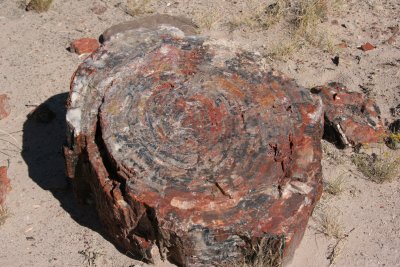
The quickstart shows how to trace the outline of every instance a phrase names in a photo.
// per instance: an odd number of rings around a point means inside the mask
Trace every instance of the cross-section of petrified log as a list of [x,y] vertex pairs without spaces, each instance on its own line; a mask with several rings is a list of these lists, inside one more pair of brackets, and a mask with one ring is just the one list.
[[302,237],[309,217],[321,193],[321,141],[323,125],[323,108],[320,98],[278,73],[269,72],[261,58],[255,54],[236,50],[199,36],[187,36],[178,28],[163,24],[152,29],[140,28],[128,30],[111,37],[79,67],[72,80],[67,116],[69,126],[68,145],[65,149],[68,176],[72,179],[77,196],[82,200],[93,197],[100,218],[107,231],[119,247],[147,261],[152,261],[151,248],[157,246],[162,257],[180,266],[227,266],[254,257],[259,246],[276,266],[289,259]]

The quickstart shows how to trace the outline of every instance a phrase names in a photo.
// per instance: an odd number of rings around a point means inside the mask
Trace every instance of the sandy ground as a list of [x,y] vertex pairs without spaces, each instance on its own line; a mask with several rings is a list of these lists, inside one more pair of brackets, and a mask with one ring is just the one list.
[[[61,146],[64,142],[65,126],[65,104],[71,75],[83,58],[67,51],[70,41],[84,37],[97,37],[109,26],[133,18],[123,11],[123,1],[66,0],[60,1],[56,0],[49,12],[39,14],[21,9],[18,1],[0,0],[0,93],[6,93],[11,99],[11,115],[0,122],[0,164],[9,166],[9,175],[13,188],[6,201],[11,216],[0,227],[0,266],[145,266],[129,257],[129,253],[119,251],[107,240],[91,207],[80,207],[75,201],[65,177]],[[307,45],[285,60],[267,59],[270,65],[296,79],[300,85],[309,87],[332,81],[342,82],[353,90],[367,93],[376,99],[382,110],[383,120],[390,122],[395,119],[388,110],[400,104],[400,36],[395,44],[387,44],[386,40],[391,36],[390,27],[400,24],[400,4],[398,0],[387,1],[369,0],[362,1],[350,0],[342,10],[330,15],[323,25],[326,32],[330,33],[334,44],[345,41],[350,47],[336,51],[341,60],[338,67],[331,62],[332,54],[319,47]],[[400,266],[400,185],[399,180],[381,185],[369,181],[359,173],[349,159],[350,151],[339,151],[332,145],[324,141],[324,153],[323,167],[325,180],[329,181],[341,175],[345,178],[344,192],[337,197],[325,193],[309,224],[303,240],[293,259],[291,267],[304,266],[329,266],[328,254],[337,240],[319,233],[318,213],[328,210],[336,215],[344,232],[349,234],[340,244],[341,250],[335,262],[335,266]],[[190,17],[202,26],[201,31],[205,34],[220,38],[246,49],[268,54],[286,38],[287,30],[284,26],[272,28],[268,30],[246,27],[232,29],[226,24],[253,8],[243,1],[178,0],[174,1],[152,1],[148,10]],[[56,118],[50,124],[38,124],[26,118],[35,106],[45,102],[56,112]],[[378,47],[366,53],[356,48],[366,42],[370,42]],[[104,14],[98,16],[91,10],[98,4],[108,7]],[[379,153],[383,148],[374,148]],[[269,3],[273,1],[251,1]]]

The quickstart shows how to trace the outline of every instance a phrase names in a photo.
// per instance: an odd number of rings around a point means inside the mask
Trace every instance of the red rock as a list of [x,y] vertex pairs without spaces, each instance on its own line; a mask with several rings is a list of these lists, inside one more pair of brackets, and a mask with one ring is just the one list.
[[5,94],[1,94],[0,97],[0,120],[5,118],[10,114],[10,110],[9,99],[7,95]]
[[343,43],[339,43],[337,46],[340,48],[344,48],[342,49],[347,48],[348,48],[348,44],[345,42],[341,42]]
[[7,175],[7,167],[5,166],[0,166],[0,208],[3,207],[4,207],[5,199],[6,199],[6,195],[10,189],[10,182]]
[[361,46],[361,50],[366,51],[364,52],[369,51],[375,49],[376,47],[371,44],[367,42],[366,44],[365,42],[365,44]]
[[321,146],[323,110],[319,97],[279,73],[271,73],[264,69],[261,57],[251,53],[226,47],[217,43],[204,44],[205,38],[196,36],[186,37],[182,31],[165,25],[151,30],[138,29],[121,33],[118,38],[111,38],[79,67],[72,80],[67,115],[69,144],[64,150],[68,177],[72,180],[77,197],[83,201],[92,194],[100,218],[109,235],[120,248],[148,261],[152,261],[151,248],[157,246],[162,257],[180,266],[198,266],[231,265],[253,255],[258,243],[276,254],[276,263],[288,262],[303,236],[309,217],[322,192],[321,165]]
[[359,144],[363,144],[383,142],[387,134],[380,117],[380,110],[374,101],[365,97],[361,93],[351,92],[341,84],[337,83],[332,83],[325,86],[320,86],[312,89],[313,92],[321,96],[321,98],[324,104],[325,114],[325,125],[333,131],[340,140],[340,145],[347,146],[355,146]]
[[71,52],[73,52],[79,54],[89,54],[95,51],[99,48],[99,44],[97,40],[92,38],[81,38],[83,39],[73,40],[75,41],[71,42],[70,47]]

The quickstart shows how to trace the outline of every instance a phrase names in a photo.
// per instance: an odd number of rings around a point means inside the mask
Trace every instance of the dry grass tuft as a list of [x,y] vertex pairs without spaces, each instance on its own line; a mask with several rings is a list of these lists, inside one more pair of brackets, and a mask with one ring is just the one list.
[[297,29],[297,33],[303,36],[315,30],[316,26],[322,22],[327,18],[328,12],[328,7],[327,0],[300,0],[297,5],[295,13],[294,25],[295,25]]
[[259,244],[254,248],[253,247],[253,252],[244,262],[233,264],[233,266],[238,267],[278,267],[282,266],[282,262],[283,250],[285,241],[283,236],[267,237],[263,238]]
[[341,194],[344,190],[344,179],[343,175],[345,174],[341,174],[341,175],[334,179],[334,180],[326,182],[325,191],[330,194],[333,195],[337,195]]
[[351,232],[355,230],[355,228],[353,228],[336,241],[337,242],[333,244],[328,247],[328,253],[327,258],[329,261],[329,266],[330,266],[334,265],[341,252],[343,251],[344,247],[344,243],[349,236]]
[[265,14],[265,8],[264,4],[257,0],[250,0],[245,2],[246,6],[245,11],[244,9],[240,15],[236,16],[228,22],[231,31],[232,31],[238,28],[245,27],[252,29],[262,26],[262,18]]
[[33,0],[29,2],[26,8],[26,10],[34,10],[38,12],[43,12],[48,11],[53,1],[54,0]]
[[267,29],[281,21],[284,15],[288,12],[289,8],[289,0],[278,0],[274,3],[267,6],[261,1],[257,0],[250,0],[246,2],[246,8],[240,15],[235,17],[228,23],[232,31],[238,28],[243,27],[247,27],[251,29],[259,28],[263,29]]
[[132,16],[136,16],[141,14],[148,13],[147,5],[150,3],[150,0],[127,0],[126,12],[130,15]]
[[196,18],[195,19],[196,23],[199,27],[201,29],[208,30],[212,30],[215,26],[218,22],[219,23],[221,17],[220,15],[216,9],[212,9],[209,13],[201,15]]
[[370,180],[377,183],[391,182],[399,175],[400,157],[394,157],[387,153],[378,156],[377,154],[373,153],[371,155],[365,154],[357,154],[352,157],[352,161],[356,166],[358,170]]
[[290,2],[289,0],[277,0],[275,3],[268,6],[265,12],[267,16],[265,20],[262,25],[267,28],[268,28],[278,23],[288,11],[289,10]]
[[400,148],[400,133],[392,133],[387,137],[386,142],[387,146],[392,149],[396,149]]
[[9,212],[7,208],[0,205],[0,226],[4,224],[7,219],[10,215],[9,216]]
[[287,58],[297,51],[302,45],[299,41],[298,39],[290,39],[292,40],[283,41],[279,44],[275,46],[267,53],[266,57],[272,59],[276,59],[283,60]]
[[325,236],[332,237],[338,239],[343,237],[343,228],[341,223],[339,219],[339,213],[336,211],[329,209],[323,209],[317,216],[316,220],[319,225],[317,229],[318,232],[324,234]]

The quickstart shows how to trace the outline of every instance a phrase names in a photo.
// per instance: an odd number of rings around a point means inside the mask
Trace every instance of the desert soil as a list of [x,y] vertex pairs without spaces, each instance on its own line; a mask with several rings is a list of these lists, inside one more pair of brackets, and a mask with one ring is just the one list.
[[[128,252],[117,250],[104,234],[91,205],[81,207],[75,201],[69,185],[65,177],[61,147],[64,141],[65,129],[65,104],[71,75],[84,58],[68,51],[69,44],[72,40],[85,37],[98,38],[103,31],[114,24],[133,19],[124,10],[124,1],[66,0],[55,0],[50,10],[44,13],[26,12],[21,6],[21,1],[0,0],[0,92],[10,96],[11,115],[0,121],[0,165],[8,165],[12,188],[7,197],[9,216],[0,229],[0,266],[146,266],[130,257]],[[328,18],[321,25],[324,32],[330,36],[329,44],[334,46],[344,41],[348,44],[348,48],[325,49],[323,45],[303,44],[301,48],[281,59],[267,56],[288,42],[288,26],[283,24],[266,29],[251,24],[232,28],[227,22],[242,20],[262,3],[265,7],[274,1],[183,0],[169,1],[152,1],[146,8],[147,12],[165,13],[189,17],[201,26],[200,31],[230,45],[234,45],[266,55],[266,62],[273,68],[279,70],[296,79],[299,84],[309,87],[333,81],[342,82],[352,90],[362,92],[375,98],[382,111],[382,119],[388,123],[397,118],[390,114],[390,108],[400,105],[400,35],[397,42],[386,43],[392,35],[393,27],[400,24],[400,2],[383,0],[345,1],[340,10],[329,13]],[[341,175],[344,179],[344,191],[336,197],[325,192],[309,224],[303,240],[294,257],[290,266],[328,266],[330,262],[328,258],[338,240],[321,233],[320,216],[327,212],[337,218],[342,231],[347,234],[336,249],[335,266],[400,266],[400,183],[399,178],[390,183],[377,184],[366,179],[350,161],[351,152],[338,150],[331,144],[323,141],[324,152],[323,169],[324,181],[331,181]],[[27,115],[38,105],[45,102],[57,115],[51,123],[38,123],[27,119]],[[357,47],[367,42],[373,43],[377,48],[364,53]],[[386,149],[379,146],[368,149],[377,153],[383,153]],[[335,66],[330,58],[339,54],[340,64]],[[100,6],[107,7],[102,15],[95,8]],[[390,156],[398,157],[400,153],[389,151]],[[159,261],[156,266],[167,266]]]

